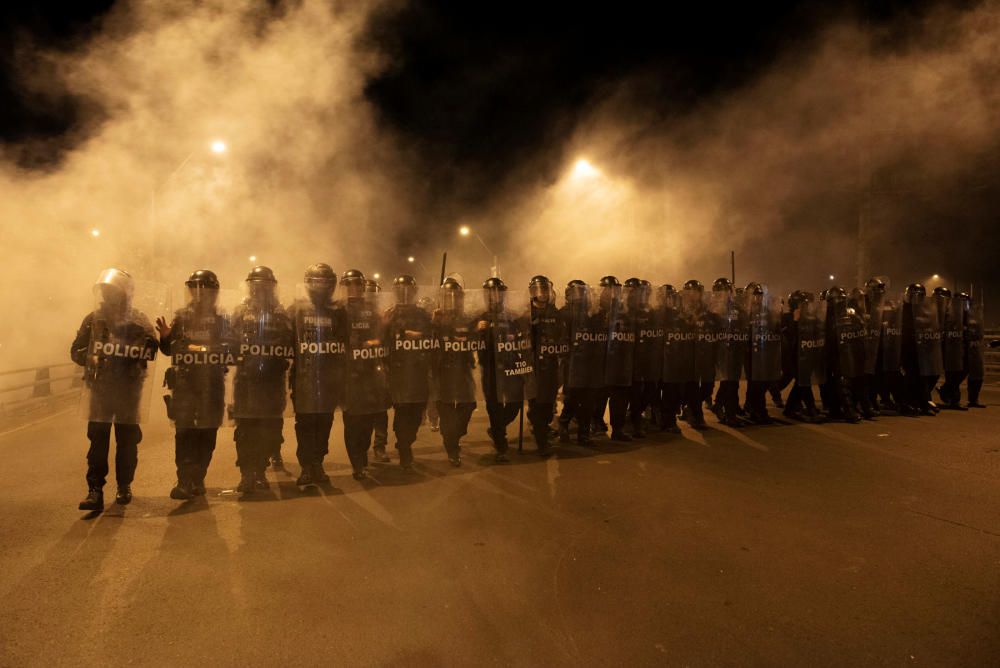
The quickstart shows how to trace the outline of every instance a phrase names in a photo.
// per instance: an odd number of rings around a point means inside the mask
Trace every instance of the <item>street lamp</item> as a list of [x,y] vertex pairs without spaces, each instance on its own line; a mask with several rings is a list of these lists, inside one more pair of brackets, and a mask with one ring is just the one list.
[[217,139],[211,143],[210,147],[212,152],[216,154],[221,154],[227,152],[227,146],[225,142],[221,140]]
[[490,269],[490,275],[494,278],[500,278],[500,263],[497,259],[496,253],[494,253],[478,233],[467,225],[463,225],[458,229],[458,233],[465,237],[469,236],[469,234],[474,234],[479,241],[486,250],[486,252],[493,256],[493,265]]
[[592,178],[600,175],[600,170],[593,166],[593,164],[585,158],[580,157],[574,164],[571,174],[574,179],[583,179]]
[[252,256],[249,256],[248,260],[253,263],[257,261],[257,257],[254,255],[250,255]]
[[93,228],[90,232],[91,236],[95,238],[99,237],[100,235],[100,230],[97,228]]
[[831,274],[829,276],[829,280],[835,280],[835,275]]

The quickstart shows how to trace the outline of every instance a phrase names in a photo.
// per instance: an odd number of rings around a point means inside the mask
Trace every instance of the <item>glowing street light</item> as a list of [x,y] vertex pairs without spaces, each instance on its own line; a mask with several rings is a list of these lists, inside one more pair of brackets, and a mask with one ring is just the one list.
[[590,161],[585,158],[579,158],[574,164],[571,175],[574,179],[583,179],[592,178],[600,175],[600,170],[595,167]]
[[479,234],[471,230],[471,228],[467,225],[462,225],[459,229],[459,234],[464,237],[468,237],[470,234],[474,234],[477,239],[487,252],[489,254],[493,257],[493,265],[491,268],[491,275],[494,277],[499,277],[499,267],[497,255],[487,246]]
[[459,229],[459,234],[462,236],[469,236],[471,230],[470,230],[469,226],[465,225],[462,225]]
[[99,237],[100,235],[100,230],[97,228],[93,228],[90,232],[91,236],[95,238]]
[[247,259],[251,262],[255,262],[257,261],[257,257],[254,255],[252,255]]
[[373,278],[376,280],[380,279],[380,273],[376,272],[373,274]]
[[408,256],[407,261],[412,264],[413,263],[415,262],[415,257],[413,256]]
[[937,274],[933,274],[932,279],[937,280],[941,279],[939,278],[941,277]]
[[217,139],[211,142],[210,148],[212,152],[216,154],[221,154],[227,152],[227,144],[221,140]]
[[829,280],[835,280],[835,275],[831,274],[829,276]]

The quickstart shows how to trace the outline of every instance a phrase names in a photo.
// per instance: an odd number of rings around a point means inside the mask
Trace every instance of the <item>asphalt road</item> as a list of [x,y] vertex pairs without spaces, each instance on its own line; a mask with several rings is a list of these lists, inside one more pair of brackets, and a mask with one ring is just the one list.
[[394,465],[377,465],[372,483],[353,482],[349,474],[338,414],[330,465],[334,488],[312,496],[297,492],[292,421],[285,422],[287,473],[269,473],[274,493],[242,503],[229,491],[238,481],[231,430],[221,430],[206,501],[172,502],[172,431],[166,422],[146,425],[133,504],[89,519],[75,507],[84,494],[85,425],[71,411],[0,436],[3,521],[0,525],[0,662],[3,666],[469,665],[936,665],[997,666],[1000,657],[1000,389],[988,388],[986,410],[919,419],[883,418],[871,424],[753,427],[738,432],[721,427],[620,446],[604,440],[588,451],[571,445],[546,462],[527,450],[507,465],[493,464],[481,409],[475,415],[462,469],[449,467],[436,434],[421,429],[417,471],[407,474]]

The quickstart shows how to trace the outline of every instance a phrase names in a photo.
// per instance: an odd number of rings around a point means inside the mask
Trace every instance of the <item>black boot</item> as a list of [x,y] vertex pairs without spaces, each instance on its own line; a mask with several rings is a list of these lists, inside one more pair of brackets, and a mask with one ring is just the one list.
[[194,496],[193,485],[187,479],[179,479],[169,494],[170,498],[177,500],[189,500]]
[[559,423],[559,427],[558,436],[560,443],[570,443],[570,435],[569,428],[568,424]]
[[128,505],[132,500],[132,493],[129,484],[119,484],[117,489],[116,498],[116,503],[119,505]]
[[397,443],[397,449],[399,453],[400,465],[403,470],[412,470],[414,460],[411,445],[402,445]]
[[241,470],[241,479],[237,487],[237,492],[239,492],[242,499],[252,495],[256,490],[256,474],[251,470]]
[[318,484],[328,484],[330,481],[330,477],[325,473],[322,462],[318,462],[312,465],[311,475],[314,481]]
[[301,473],[296,481],[296,485],[301,488],[315,487],[316,481],[313,476],[312,471],[312,465],[308,464],[301,464]]
[[104,501],[102,487],[90,487],[86,498],[79,503],[79,510],[88,511],[103,511],[104,507]]

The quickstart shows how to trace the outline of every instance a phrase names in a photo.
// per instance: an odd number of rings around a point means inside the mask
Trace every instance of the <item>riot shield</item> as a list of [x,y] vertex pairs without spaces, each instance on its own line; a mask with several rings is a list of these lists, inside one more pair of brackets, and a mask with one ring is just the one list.
[[662,381],[666,383],[682,383],[695,380],[695,350],[697,335],[690,313],[685,307],[679,293],[667,296],[661,308],[664,336]]
[[715,377],[716,351],[720,325],[710,310],[709,298],[701,291],[693,290],[684,290],[681,294],[683,311],[695,335],[693,347],[694,358],[693,362],[694,380],[702,382],[713,382]]
[[901,299],[885,299],[881,305],[881,325],[882,371],[889,373],[899,372],[902,362],[902,354],[903,308]]
[[80,409],[81,416],[92,422],[138,424],[148,419],[158,343],[152,316],[166,311],[166,291],[162,285],[134,280],[126,273],[113,268],[101,273],[93,288],[94,309],[84,320],[74,345],[74,362],[83,362],[84,370]]
[[709,310],[713,317],[716,325],[715,368],[715,377],[721,381],[740,381],[745,363],[748,336],[745,325],[742,321],[732,293],[726,290],[712,291],[709,296]]
[[636,336],[635,325],[635,315],[623,298],[616,297],[607,304],[599,304],[598,316],[607,329],[608,341],[605,360],[604,387],[631,387],[632,383]]
[[429,286],[394,285],[392,291],[386,295],[387,309],[384,314],[385,335],[389,353],[388,362],[388,378],[390,397],[393,404],[410,403],[426,403],[429,397],[431,360],[436,345],[431,326],[431,312],[418,305],[419,298],[425,295],[433,295],[436,291]]
[[913,325],[920,376],[940,376],[943,370],[940,321],[937,303],[932,299],[925,298],[912,304]]
[[331,414],[342,401],[346,363],[347,319],[342,305],[335,302],[332,293],[332,282],[327,288],[318,281],[310,284],[298,284],[296,288],[296,298],[289,310],[289,317],[294,336],[294,359],[290,372],[291,397],[295,412],[302,414]]
[[441,290],[432,317],[432,334],[434,341],[431,358],[431,372],[432,391],[437,400],[448,404],[475,403],[477,394],[475,375],[476,355],[482,350],[483,340],[475,325],[474,317],[485,309],[481,290]]
[[966,316],[965,328],[966,350],[966,368],[969,380],[983,380],[985,373],[983,311],[983,306],[981,302],[972,305]]
[[943,317],[942,342],[943,368],[945,372],[961,372],[964,368],[964,300],[954,297],[947,301],[947,309]]
[[800,304],[796,323],[797,327],[797,362],[796,383],[800,386],[820,385],[825,382],[827,373],[825,349],[826,343],[826,303],[808,299]]
[[881,343],[883,299],[869,300],[864,301],[863,323],[864,331],[864,373],[868,375],[875,375],[878,365],[878,360]]
[[604,382],[604,369],[608,337],[608,332],[598,317],[595,296],[588,286],[579,286],[568,298],[561,312],[565,344],[568,348],[565,367],[564,381],[567,388],[600,388]]
[[569,351],[569,347],[564,335],[560,310],[557,305],[555,292],[551,290],[547,299],[531,297],[527,315],[530,321],[532,349],[534,354],[534,378],[536,399],[545,403],[554,403],[561,383],[560,372]]
[[290,413],[291,404],[288,400],[288,371],[295,353],[293,328],[287,309],[281,304],[275,284],[264,281],[244,282],[244,298],[232,309],[231,324],[235,362],[233,373],[230,415],[233,419],[280,418]]
[[343,397],[341,405],[343,413],[361,415],[379,413],[386,410],[390,404],[388,381],[388,366],[389,348],[385,327],[385,314],[390,297],[386,292],[354,292],[354,287],[338,286],[338,305],[344,310],[347,327]]
[[773,382],[781,377],[781,331],[780,327],[781,307],[780,300],[775,296],[768,294],[765,287],[764,295],[753,295],[749,298],[748,311],[750,330],[750,380],[762,382]]
[[161,344],[170,356],[171,366],[165,373],[164,385],[168,392],[164,396],[168,416],[178,428],[217,428],[223,425],[227,400],[227,375],[230,367],[237,363],[228,308],[238,301],[237,292],[232,290],[217,290],[199,286],[185,289],[172,302],[185,305],[175,312],[169,324],[170,332],[163,337]]
[[[852,307],[845,302],[839,302],[834,305],[834,332],[837,339],[836,343],[837,349],[839,372],[843,378],[858,378],[864,375],[865,369],[865,353],[866,329],[864,324],[863,305],[855,303]],[[863,312],[858,312],[859,307]]]
[[635,382],[658,382],[662,379],[663,363],[664,332],[661,312],[647,305],[643,305],[635,311],[635,324],[636,336],[633,378]]
[[533,376],[534,368],[530,319],[528,315],[528,293],[508,290],[485,290],[486,309],[478,316],[476,327],[482,336],[484,345],[479,352],[479,360],[484,397],[490,402],[507,403],[517,403],[534,398],[536,391]]

